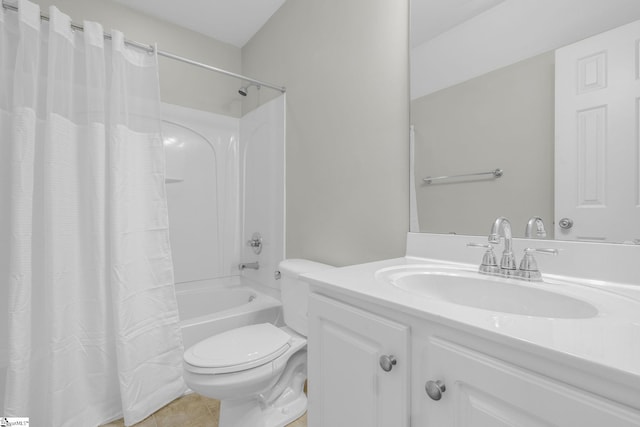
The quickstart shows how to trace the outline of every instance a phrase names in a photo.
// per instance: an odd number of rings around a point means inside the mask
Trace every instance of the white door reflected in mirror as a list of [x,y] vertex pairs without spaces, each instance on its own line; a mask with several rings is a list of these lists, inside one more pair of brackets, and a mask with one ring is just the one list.
[[567,240],[583,240],[609,242],[631,241],[640,237],[639,176],[638,142],[640,85],[638,81],[639,59],[637,41],[640,37],[640,20],[556,50],[555,191],[556,238]]

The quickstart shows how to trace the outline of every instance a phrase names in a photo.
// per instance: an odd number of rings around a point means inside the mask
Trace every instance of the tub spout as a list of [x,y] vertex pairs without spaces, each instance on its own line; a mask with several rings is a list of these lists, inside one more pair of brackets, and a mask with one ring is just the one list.
[[241,263],[239,264],[239,268],[240,270],[249,269],[253,269],[258,270],[259,268],[259,262],[254,262],[250,263]]

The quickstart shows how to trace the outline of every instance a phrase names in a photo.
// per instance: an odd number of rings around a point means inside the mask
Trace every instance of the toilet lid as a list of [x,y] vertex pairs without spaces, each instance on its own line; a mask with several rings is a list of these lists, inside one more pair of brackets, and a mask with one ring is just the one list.
[[237,328],[208,338],[194,345],[185,351],[184,356],[185,362],[195,367],[202,368],[212,368],[215,373],[235,372],[252,368],[270,362],[285,352],[289,347],[290,335],[270,323],[264,323]]

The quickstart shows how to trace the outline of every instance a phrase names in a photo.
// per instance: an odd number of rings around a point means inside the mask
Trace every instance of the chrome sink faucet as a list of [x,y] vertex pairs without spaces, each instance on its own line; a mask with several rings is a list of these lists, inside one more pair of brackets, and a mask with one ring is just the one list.
[[512,250],[512,236],[511,225],[509,221],[506,217],[499,217],[495,220],[488,238],[489,243],[496,244],[500,243],[500,236],[504,237],[504,248],[499,268],[499,274],[506,276],[513,276],[517,271],[516,260]]
[[[539,270],[535,259],[532,253],[537,253],[549,255],[557,255],[559,250],[553,249],[546,249],[526,248],[518,270],[516,267],[516,259],[512,249],[512,233],[510,221],[505,217],[499,217],[495,220],[488,238],[489,244],[473,243],[468,243],[467,246],[474,247],[481,247],[487,249],[484,256],[478,271],[483,274],[493,275],[514,278],[529,281],[542,281],[542,276]],[[534,226],[536,230],[536,237],[542,237],[546,236],[543,222],[541,218],[533,216],[529,221],[525,233],[526,238],[532,238]],[[499,244],[502,236],[504,239],[504,248],[499,267],[493,251],[493,244]]]
[[[543,220],[539,216],[534,216],[529,219],[525,231],[525,238],[541,238],[546,237],[546,232]],[[533,232],[535,226],[535,236]]]

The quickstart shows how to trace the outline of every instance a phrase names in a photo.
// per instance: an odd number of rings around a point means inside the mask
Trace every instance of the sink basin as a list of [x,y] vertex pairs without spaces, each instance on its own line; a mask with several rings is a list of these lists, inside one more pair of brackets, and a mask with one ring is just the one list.
[[483,275],[476,272],[458,269],[439,267],[407,267],[382,269],[375,275],[380,279],[398,288],[413,294],[465,306],[498,312],[538,317],[571,319],[590,318],[598,314],[597,308],[583,300],[544,289],[537,283],[524,282],[514,279],[509,279]]

